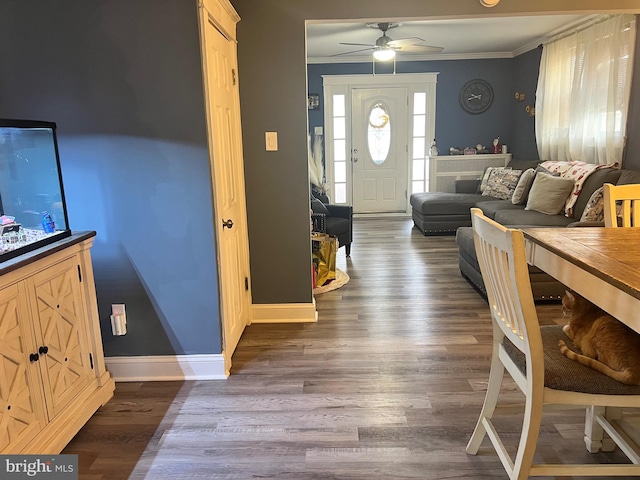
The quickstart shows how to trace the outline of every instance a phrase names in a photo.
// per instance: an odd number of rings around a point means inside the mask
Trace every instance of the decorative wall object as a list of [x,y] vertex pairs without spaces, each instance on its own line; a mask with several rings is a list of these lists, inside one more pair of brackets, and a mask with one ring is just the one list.
[[318,110],[319,108],[319,94],[309,94],[308,97],[308,110]]

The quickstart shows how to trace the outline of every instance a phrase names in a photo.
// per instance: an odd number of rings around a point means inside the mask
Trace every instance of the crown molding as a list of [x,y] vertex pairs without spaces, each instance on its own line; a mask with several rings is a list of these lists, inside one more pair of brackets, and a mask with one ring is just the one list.
[[[404,55],[399,55],[395,58],[397,63],[413,61],[459,60],[494,59],[501,59],[512,58],[515,56],[513,52],[486,52],[484,53],[452,54]],[[353,63],[370,63],[373,61],[371,55],[364,56],[360,55],[348,56],[344,55],[339,57],[313,57],[307,58],[307,64],[330,64]],[[391,64],[394,62],[376,62],[379,63],[387,63]]]

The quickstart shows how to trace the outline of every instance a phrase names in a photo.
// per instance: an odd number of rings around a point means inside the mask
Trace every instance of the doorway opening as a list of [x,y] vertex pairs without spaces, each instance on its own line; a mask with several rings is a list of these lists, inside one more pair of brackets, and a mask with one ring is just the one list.
[[435,136],[435,108],[437,73],[378,75],[373,76],[353,75],[323,76],[326,184],[333,203],[353,205],[355,213],[371,213],[410,212],[409,197],[411,193],[425,191],[428,187],[428,147]]

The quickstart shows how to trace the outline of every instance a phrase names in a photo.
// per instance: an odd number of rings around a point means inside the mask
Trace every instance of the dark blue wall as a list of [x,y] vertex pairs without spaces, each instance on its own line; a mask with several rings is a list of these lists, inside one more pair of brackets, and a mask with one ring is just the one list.
[[[512,59],[413,61],[397,62],[396,73],[414,73],[439,72],[436,92],[436,138],[441,154],[447,154],[450,147],[473,147],[478,143],[490,147],[493,139],[500,136],[500,142],[506,144],[515,158],[538,159],[532,118],[525,113],[523,104],[515,100],[514,92],[526,90],[533,104],[540,57],[540,51],[536,50]],[[338,64],[308,64],[308,92],[321,94],[321,110],[309,110],[310,132],[316,125],[323,125],[322,92],[322,75],[371,74],[373,66],[369,63]],[[458,98],[459,90],[466,82],[475,78],[486,79],[494,89],[494,100],[492,105],[484,114],[470,115],[460,108]],[[385,73],[385,65],[376,64],[376,73]],[[386,65],[386,70],[393,68]]]
[[[0,41],[2,57],[0,72],[0,117],[50,120],[58,124],[59,149],[71,230],[95,230],[97,234],[92,254],[106,356],[221,353],[221,342],[214,230],[196,2],[165,0],[112,0],[96,2],[81,0],[58,0],[54,2],[5,1],[0,3]],[[111,303],[126,303],[129,330],[126,336],[112,337],[109,320]]]

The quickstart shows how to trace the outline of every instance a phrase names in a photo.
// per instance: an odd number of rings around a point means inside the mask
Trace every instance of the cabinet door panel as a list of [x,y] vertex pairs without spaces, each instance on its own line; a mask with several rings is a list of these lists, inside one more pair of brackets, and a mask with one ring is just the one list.
[[51,419],[90,381],[92,375],[85,328],[83,323],[84,315],[77,260],[70,258],[34,276],[32,287],[35,294],[32,298],[32,311],[37,315],[36,330],[36,338],[42,338],[42,346],[47,351],[40,358],[47,408]]
[[40,431],[45,422],[45,415],[39,377],[38,362],[30,363],[29,356],[36,351],[28,310],[28,304],[25,298],[24,286],[12,285],[0,290],[0,453],[16,453]]

